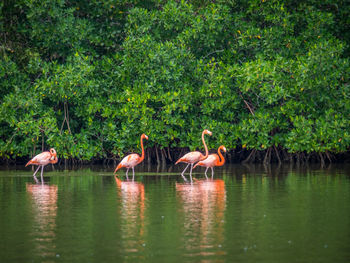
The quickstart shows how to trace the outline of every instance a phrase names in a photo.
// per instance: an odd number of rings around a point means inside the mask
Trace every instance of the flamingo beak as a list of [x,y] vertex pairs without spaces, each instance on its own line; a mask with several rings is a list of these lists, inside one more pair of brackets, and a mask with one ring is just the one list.
[[212,136],[212,132],[208,130],[208,134],[211,136]]
[[226,147],[223,147],[224,152],[228,151],[226,149]]
[[145,139],[149,140],[148,139],[148,136],[146,135],[145,134]]

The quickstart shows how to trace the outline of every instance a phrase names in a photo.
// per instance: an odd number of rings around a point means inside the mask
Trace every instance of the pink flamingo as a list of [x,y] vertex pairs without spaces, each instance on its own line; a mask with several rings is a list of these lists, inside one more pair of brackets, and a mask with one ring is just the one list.
[[207,159],[206,159],[195,164],[194,168],[198,167],[196,166],[201,166],[206,167],[205,174],[206,178],[207,176],[207,171],[209,167],[211,168],[212,172],[212,177],[213,179],[214,171],[213,167],[218,166],[223,166],[225,162],[225,160],[221,152],[221,150],[225,152],[226,152],[226,150],[225,146],[221,145],[218,149],[218,154],[210,154]]
[[126,175],[127,179],[128,177],[128,172],[131,167],[133,171],[133,179],[134,177],[134,168],[135,166],[143,161],[145,156],[144,154],[143,139],[147,139],[148,141],[148,136],[144,134],[142,134],[141,137],[141,146],[142,152],[141,156],[135,153],[130,154],[124,157],[120,163],[119,163],[114,172],[115,175],[120,168],[124,167],[127,168]]
[[204,155],[200,152],[196,151],[185,154],[184,156],[177,160],[178,161],[174,164],[178,164],[180,162],[188,163],[188,164],[185,168],[181,174],[183,178],[184,176],[184,174],[189,165],[191,165],[190,174],[191,182],[192,180],[192,171],[194,163],[204,160],[208,157],[208,149],[204,139],[204,135],[207,134],[211,136],[213,134],[210,131],[205,129],[202,133],[202,141],[204,145],[205,149],[205,155]]
[[38,167],[36,171],[34,172],[33,176],[36,182],[38,183],[38,179],[35,176],[40,167],[42,168],[41,171],[41,181],[43,184],[43,172],[44,166],[45,166],[50,163],[53,164],[58,163],[57,154],[54,148],[51,148],[50,151],[46,151],[39,154],[32,158],[25,166],[25,167],[29,165],[38,165]]

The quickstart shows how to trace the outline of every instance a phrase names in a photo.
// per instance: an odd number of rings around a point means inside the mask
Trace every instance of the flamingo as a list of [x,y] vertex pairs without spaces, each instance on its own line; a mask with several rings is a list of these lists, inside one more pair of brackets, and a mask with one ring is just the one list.
[[57,154],[54,148],[51,148],[50,151],[46,151],[39,154],[32,158],[25,166],[25,167],[29,165],[38,165],[38,167],[34,173],[33,176],[36,182],[38,183],[38,179],[35,176],[41,165],[41,181],[43,184],[43,172],[44,166],[45,166],[50,163],[53,164],[58,163]]
[[131,167],[133,171],[133,179],[134,177],[134,168],[135,166],[143,161],[145,156],[144,154],[143,139],[147,139],[148,141],[148,136],[144,134],[142,134],[141,137],[141,146],[142,152],[141,156],[135,153],[130,154],[124,157],[120,163],[119,163],[114,172],[115,175],[120,168],[124,167],[127,168],[126,175],[127,179],[128,177],[128,172]]
[[191,165],[190,174],[191,182],[192,180],[192,171],[194,163],[205,160],[208,156],[208,149],[204,139],[204,135],[207,134],[211,136],[212,134],[212,132],[206,129],[202,132],[202,141],[204,145],[205,149],[205,155],[204,155],[200,152],[196,151],[192,152],[190,152],[179,158],[175,164],[177,164],[180,162],[188,163],[188,164],[185,168],[181,174],[184,179],[184,174],[187,169],[189,165]]
[[214,171],[213,167],[218,166],[223,166],[225,162],[225,160],[221,152],[222,151],[226,152],[226,150],[225,146],[221,145],[218,149],[218,154],[210,154],[207,159],[206,159],[195,164],[194,168],[198,167],[196,166],[201,166],[206,167],[205,174],[206,178],[207,176],[207,171],[209,167],[211,168],[212,172],[212,177],[213,179]]

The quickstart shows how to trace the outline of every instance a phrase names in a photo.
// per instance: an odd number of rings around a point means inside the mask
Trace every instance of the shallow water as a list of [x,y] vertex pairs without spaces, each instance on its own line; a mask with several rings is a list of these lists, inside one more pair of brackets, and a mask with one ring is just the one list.
[[305,167],[294,168],[289,166],[275,167],[227,165],[215,169],[214,179],[203,177],[203,169],[196,169],[193,183],[185,182],[178,167],[138,167],[134,180],[127,181],[123,170],[116,179],[112,176],[113,168],[83,167],[73,170],[63,170],[46,167],[44,175],[45,184],[36,184],[29,167],[3,168],[0,172],[0,262],[120,262],[124,261],[149,262],[339,262],[350,262],[350,166],[335,166],[324,169]]

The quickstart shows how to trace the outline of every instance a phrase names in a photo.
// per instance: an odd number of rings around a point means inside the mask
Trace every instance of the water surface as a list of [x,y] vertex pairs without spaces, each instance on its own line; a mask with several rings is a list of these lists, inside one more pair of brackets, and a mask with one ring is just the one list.
[[289,166],[275,167],[228,165],[215,169],[214,178],[204,178],[202,168],[195,171],[193,183],[187,182],[180,175],[181,167],[138,167],[134,180],[127,181],[122,170],[117,178],[112,176],[113,168],[83,167],[73,170],[63,170],[46,167],[44,175],[45,184],[35,184],[29,167],[3,168],[0,172],[0,262],[164,262],[273,262],[350,262],[350,185],[349,166],[335,166],[324,169],[305,167],[294,168]]

